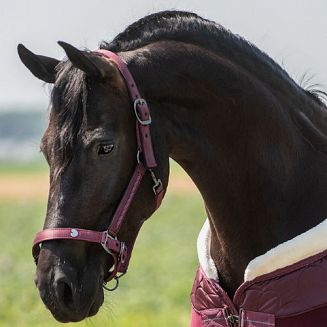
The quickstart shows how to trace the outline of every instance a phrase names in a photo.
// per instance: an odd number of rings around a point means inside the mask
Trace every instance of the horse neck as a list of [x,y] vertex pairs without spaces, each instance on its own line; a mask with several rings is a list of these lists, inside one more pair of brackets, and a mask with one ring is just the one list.
[[221,284],[231,296],[243,280],[244,270],[251,259],[264,253],[271,248],[305,231],[320,222],[327,213],[327,205],[320,204],[327,191],[327,180],[323,170],[323,165],[327,164],[326,159],[302,139],[294,125],[288,110],[282,106],[282,99],[278,98],[261,82],[253,77],[246,71],[224,58],[200,48],[190,45],[172,42],[162,42],[148,48],[143,52],[137,51],[133,58],[129,53],[128,58],[133,73],[151,107],[154,122],[152,127],[156,151],[162,147],[169,149],[169,155],[182,166],[191,177],[200,191],[205,203],[211,228],[211,255],[219,272]]

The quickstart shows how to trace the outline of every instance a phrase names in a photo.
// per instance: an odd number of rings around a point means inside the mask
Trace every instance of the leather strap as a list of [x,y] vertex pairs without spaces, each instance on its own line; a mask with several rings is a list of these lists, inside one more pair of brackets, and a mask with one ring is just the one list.
[[123,196],[116,210],[108,229],[109,234],[114,237],[117,236],[131,203],[142,180],[146,170],[143,164],[138,164],[127,187]]
[[[133,174],[122,198],[112,218],[107,230],[102,232],[75,228],[54,228],[46,229],[37,233],[33,242],[32,253],[36,263],[40,250],[40,244],[45,241],[62,239],[83,241],[101,244],[105,251],[109,253],[114,259],[114,264],[113,268],[108,274],[104,281],[105,283],[114,278],[118,280],[118,273],[126,274],[133,246],[135,242],[137,235],[129,241],[129,248],[128,250],[124,242],[118,241],[117,237],[125,218],[131,204],[146,172],[148,170],[154,183],[153,189],[156,199],[156,210],[160,206],[165,192],[161,180],[157,178],[153,170],[157,165],[153,149],[150,129],[151,119],[150,111],[146,101],[142,98],[134,80],[129,70],[125,61],[116,54],[107,50],[100,49],[93,53],[113,61],[116,65],[124,79],[129,92],[136,118],[136,131],[137,149],[138,151],[136,155],[137,163]],[[144,164],[141,160],[141,154],[144,160]]]
[[103,244],[105,246],[112,252],[120,252],[120,242],[113,238],[108,238],[106,231],[100,232],[88,230],[77,228],[50,228],[44,230],[37,233],[34,240],[33,245],[32,251],[33,257],[37,257],[39,254],[39,248],[38,244],[48,240],[65,239],[84,241]]
[[143,155],[145,160],[144,165],[145,163],[146,168],[155,168],[157,165],[154,155],[150,130],[150,125],[152,121],[149,108],[145,99],[142,98],[133,77],[130,72],[125,61],[116,54],[107,50],[101,49],[93,52],[107,58],[115,63],[121,74],[123,76],[132,101],[133,102],[133,106],[137,120],[137,131],[139,134],[139,139],[140,143],[138,144]]

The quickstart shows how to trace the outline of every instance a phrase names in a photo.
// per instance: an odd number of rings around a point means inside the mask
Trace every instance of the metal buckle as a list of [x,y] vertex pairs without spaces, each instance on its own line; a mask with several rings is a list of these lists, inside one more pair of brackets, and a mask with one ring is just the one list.
[[228,307],[226,307],[222,310],[224,310],[224,316],[227,321],[229,327],[239,327],[241,326],[240,322],[241,312],[240,315],[233,315],[230,311]]
[[149,169],[152,179],[154,183],[153,187],[152,188],[155,195],[157,195],[156,189],[157,190],[161,185],[162,187],[162,184],[161,179],[158,179],[153,171],[154,170]]
[[240,317],[238,315],[234,315],[230,314],[231,315],[227,316],[227,319],[231,327],[232,326],[240,326]]
[[137,108],[138,105],[147,105],[147,104],[146,100],[142,98],[139,98],[134,101],[134,111],[137,119],[140,124],[146,126],[146,125],[150,125],[152,122],[152,120],[150,115],[149,113],[149,118],[146,120],[142,120],[140,116],[139,115]]
[[104,250],[108,253],[113,256],[114,255],[111,250],[107,247],[107,242],[109,238],[113,240],[116,240],[117,242],[117,237],[113,237],[107,232],[109,231],[105,231],[105,239],[101,244]]

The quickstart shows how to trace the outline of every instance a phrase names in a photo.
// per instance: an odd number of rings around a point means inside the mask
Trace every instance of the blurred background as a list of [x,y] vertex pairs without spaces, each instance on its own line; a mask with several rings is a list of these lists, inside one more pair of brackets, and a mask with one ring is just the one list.
[[[58,1],[40,0],[0,0],[0,39],[1,43],[0,60],[0,310],[0,326],[59,326],[42,304],[33,283],[34,267],[30,248],[34,233],[42,227],[46,205],[48,186],[48,174],[47,167],[39,152],[39,140],[47,123],[49,87],[32,76],[20,62],[16,52],[17,43],[22,43],[37,53],[62,59],[63,51],[55,42],[62,40],[83,48],[96,49],[101,40],[110,40],[135,20],[153,12],[170,9],[189,10],[220,23],[233,32],[244,37],[266,52],[281,65],[298,83],[305,74],[307,83],[324,85],[327,81],[327,24],[327,2],[323,0],[280,0],[272,1],[252,0],[244,1],[220,0],[190,1],[154,0],[89,1],[83,0]],[[128,274],[124,278],[118,291],[108,295],[101,311],[96,317],[74,325],[81,326],[188,326],[190,313],[189,296],[197,264],[196,247],[196,237],[205,218],[201,197],[188,177],[176,164],[172,162],[169,191],[161,208],[144,226],[136,244]]]

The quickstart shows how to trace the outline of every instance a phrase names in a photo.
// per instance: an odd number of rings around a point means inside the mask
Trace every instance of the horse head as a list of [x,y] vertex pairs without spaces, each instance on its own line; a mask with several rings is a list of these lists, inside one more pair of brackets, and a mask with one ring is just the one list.
[[[19,56],[27,68],[38,78],[53,85],[51,96],[49,124],[42,138],[41,149],[50,167],[50,188],[44,229],[75,227],[92,231],[103,231],[107,228],[131,177],[137,161],[137,143],[135,131],[135,117],[125,82],[115,63],[109,59],[92,52],[81,51],[66,43],[58,42],[64,49],[68,58],[64,61],[34,54],[22,45],[18,46]],[[37,268],[35,282],[43,301],[58,321],[77,321],[96,314],[104,299],[102,285],[115,261],[99,244],[61,239],[44,242],[37,258]],[[119,239],[132,248],[136,236],[143,222],[154,212],[156,205],[152,190],[153,181],[150,174],[146,174],[140,185],[119,231]],[[158,164],[156,172],[166,186],[168,178],[168,154],[161,153],[156,155]],[[76,237],[78,233],[76,229],[72,229],[71,236]],[[160,135],[154,134],[154,141],[158,140]]]

